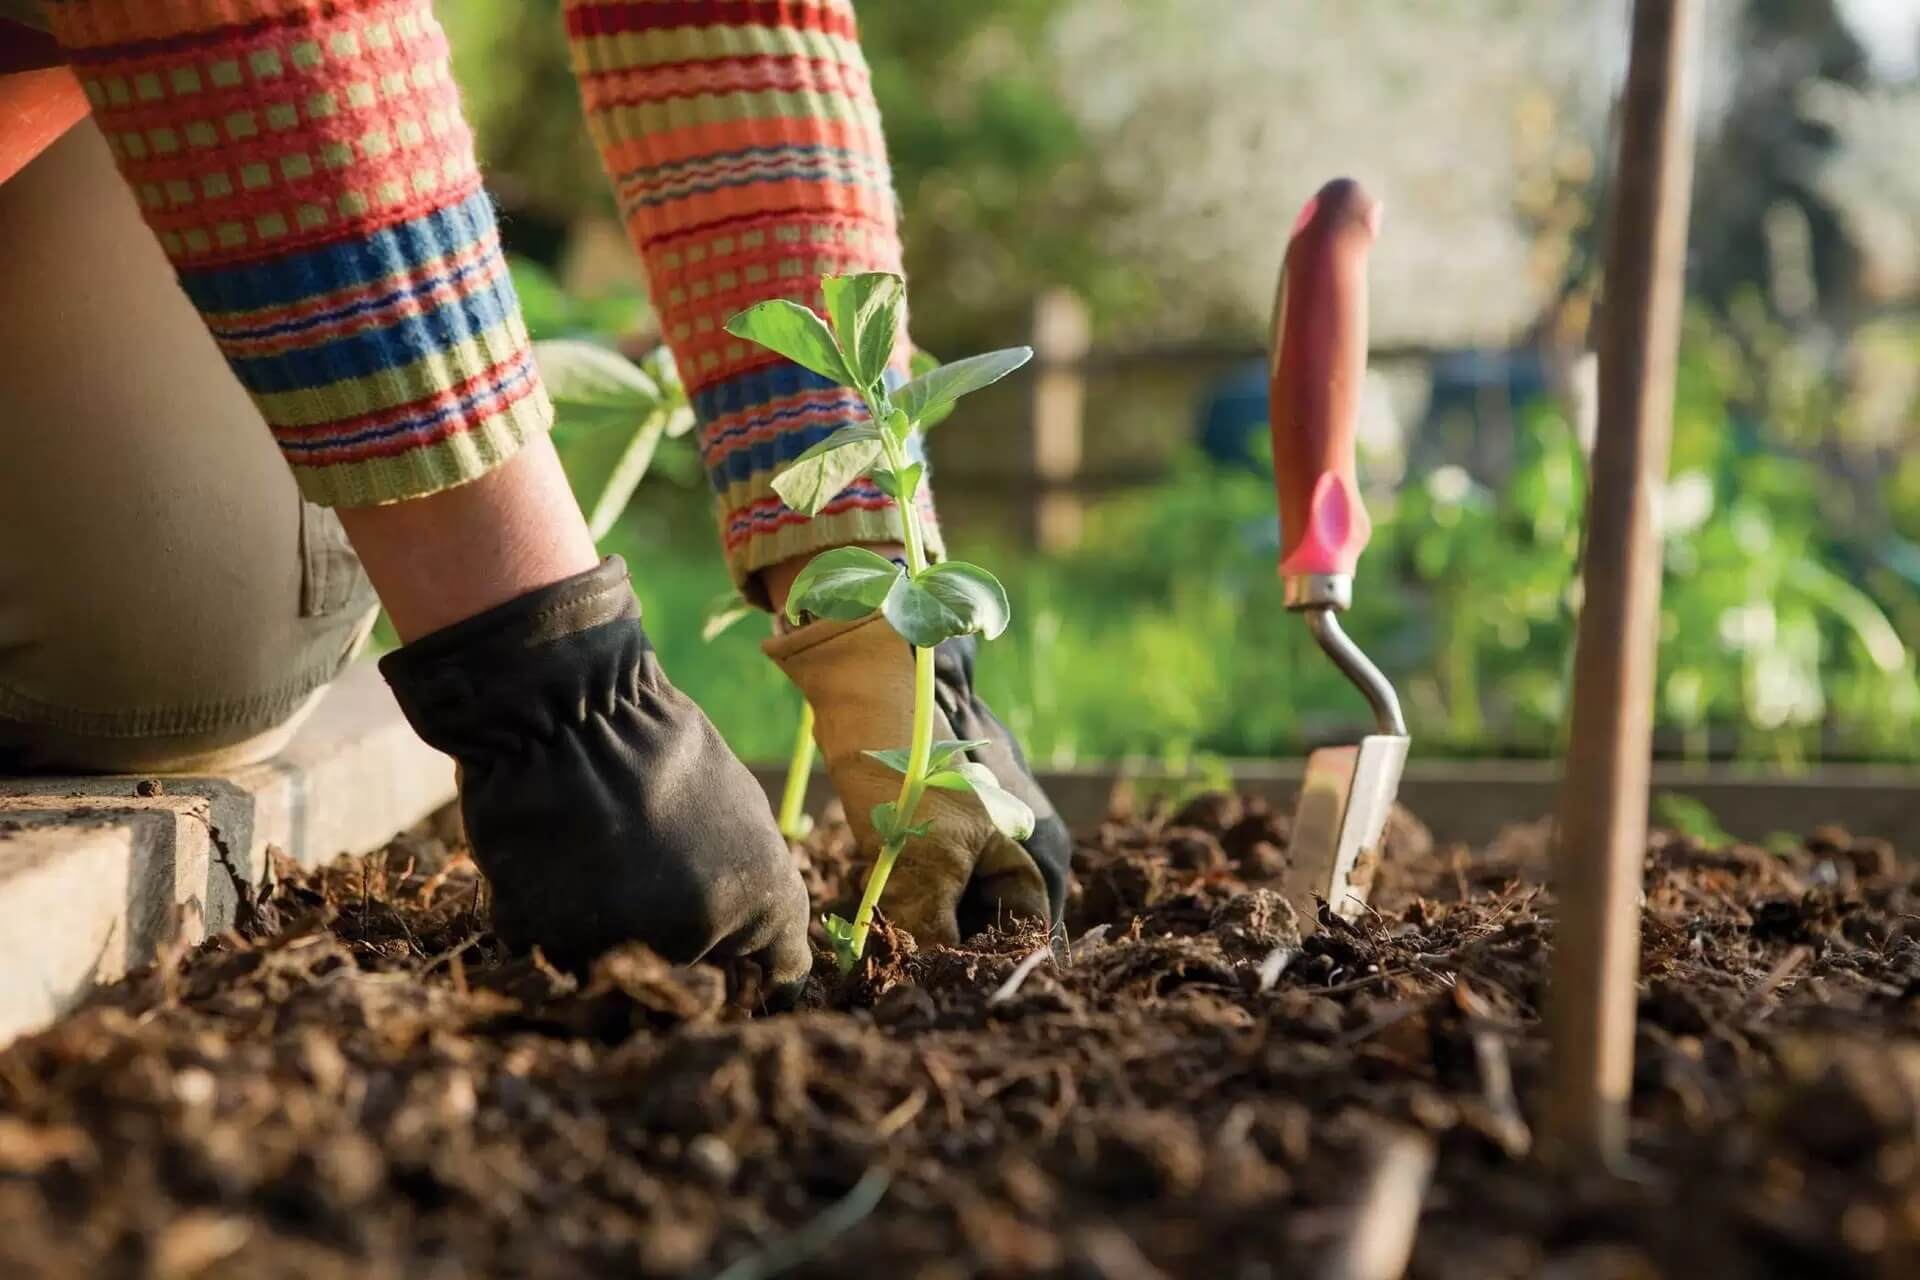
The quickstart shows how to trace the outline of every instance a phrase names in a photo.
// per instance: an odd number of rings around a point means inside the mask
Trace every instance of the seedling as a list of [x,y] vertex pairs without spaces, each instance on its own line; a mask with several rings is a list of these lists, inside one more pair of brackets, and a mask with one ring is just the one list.
[[890,273],[865,273],[822,280],[826,320],[807,307],[788,300],[767,301],[731,318],[726,329],[861,395],[869,420],[843,426],[776,475],[772,486],[788,507],[814,516],[858,477],[867,476],[893,501],[900,518],[905,566],[860,547],[841,547],[814,557],[794,580],[785,609],[789,618],[853,621],[878,611],[914,651],[915,693],[910,743],[865,753],[903,775],[897,800],[877,805],[870,815],[882,845],[852,922],[830,914],[824,922],[840,968],[848,971],[863,954],[877,902],[907,841],[930,829],[913,821],[928,788],[973,793],[997,828],[1015,840],[1030,836],[1035,818],[1028,806],[1002,788],[990,769],[966,757],[981,741],[933,740],[934,648],[946,640],[977,633],[990,640],[1003,632],[1010,616],[1002,583],[981,566],[957,561],[928,564],[918,502],[925,471],[917,446],[923,431],[945,417],[959,398],[996,382],[1026,363],[1033,353],[1025,347],[983,354],[932,368],[895,389],[887,386],[904,300],[904,280]]
[[694,426],[694,416],[672,357],[665,347],[658,348],[638,363],[593,342],[557,338],[534,344],[535,358],[555,408],[556,430],[566,435],[625,429],[629,434],[587,516],[590,532],[597,543],[612,530],[653,461],[661,440],[684,437]]

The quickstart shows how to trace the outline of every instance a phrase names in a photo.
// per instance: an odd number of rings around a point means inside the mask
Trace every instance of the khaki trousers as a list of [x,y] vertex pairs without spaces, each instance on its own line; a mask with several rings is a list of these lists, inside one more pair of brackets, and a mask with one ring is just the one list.
[[282,745],[302,713],[365,642],[375,611],[371,589],[331,513],[302,502],[264,424],[189,305],[117,173],[101,134],[88,119],[0,186],[0,771],[49,768],[141,772],[199,770],[262,760]]

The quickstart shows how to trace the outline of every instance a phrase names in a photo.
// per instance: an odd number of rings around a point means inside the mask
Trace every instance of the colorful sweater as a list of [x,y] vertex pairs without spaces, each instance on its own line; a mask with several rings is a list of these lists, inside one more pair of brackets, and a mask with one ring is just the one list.
[[[481,476],[550,424],[551,410],[539,381],[430,0],[47,0],[46,11],[142,210],[224,353],[265,416],[309,499],[354,506],[416,497]],[[862,479],[811,522],[782,505],[769,487],[774,470],[863,411],[853,396],[724,333],[726,317],[757,300],[784,295],[817,304],[820,274],[900,267],[888,163],[848,0],[567,0],[566,20],[587,113],[673,350],[696,402],[727,555],[737,581],[782,558],[841,543],[897,537],[890,501]]]
[[189,296],[273,431],[306,496],[325,504],[361,505],[417,496],[478,477],[551,422],[449,70],[445,39],[426,0],[66,0],[46,6],[55,34],[68,51],[110,147]]
[[[567,28],[586,114],[633,243],[644,261],[654,303],[701,422],[701,448],[716,498],[722,540],[737,579],[790,556],[846,542],[898,540],[891,500],[862,478],[810,521],[782,504],[770,486],[775,471],[842,425],[866,417],[858,395],[724,332],[727,317],[761,300],[787,296],[822,309],[817,280],[826,274],[901,269],[895,202],[885,147],[850,0],[565,0]],[[941,554],[930,500],[925,507],[931,555]]]

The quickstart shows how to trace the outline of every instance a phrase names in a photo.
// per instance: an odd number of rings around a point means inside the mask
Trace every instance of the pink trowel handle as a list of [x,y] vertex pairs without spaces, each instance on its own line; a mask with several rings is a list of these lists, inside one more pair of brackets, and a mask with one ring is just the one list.
[[1355,181],[1340,178],[1324,186],[1301,212],[1290,239],[1277,296],[1270,378],[1270,426],[1277,497],[1282,531],[1280,572],[1292,588],[1294,581],[1352,574],[1372,529],[1356,484],[1354,440],[1368,345],[1367,260],[1379,228],[1381,208]]

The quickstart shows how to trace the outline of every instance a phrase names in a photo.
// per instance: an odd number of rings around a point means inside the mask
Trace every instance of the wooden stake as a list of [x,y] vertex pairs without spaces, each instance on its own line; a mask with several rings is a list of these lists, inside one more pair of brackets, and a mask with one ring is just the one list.
[[1692,56],[1699,0],[1636,0],[1608,247],[1600,341],[1600,400],[1583,568],[1584,595],[1576,643],[1571,730],[1555,874],[1559,908],[1549,1013],[1554,1055],[1547,1123],[1548,1149],[1561,1161],[1615,1163],[1624,1155],[1631,1080],[1661,567],[1654,506],[1667,469],[1692,172]]

